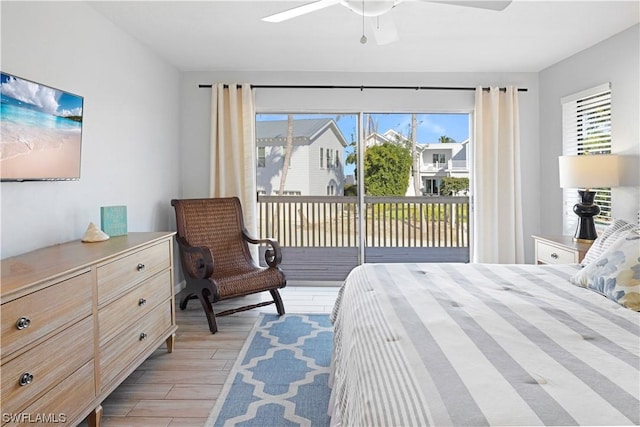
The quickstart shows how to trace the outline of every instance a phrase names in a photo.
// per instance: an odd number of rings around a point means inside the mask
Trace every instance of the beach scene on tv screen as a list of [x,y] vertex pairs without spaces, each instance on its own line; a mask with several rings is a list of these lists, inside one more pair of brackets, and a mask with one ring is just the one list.
[[80,172],[83,98],[54,88],[17,77],[6,73],[1,73],[0,80],[1,107],[0,122],[0,178],[4,180],[61,179],[78,179]]

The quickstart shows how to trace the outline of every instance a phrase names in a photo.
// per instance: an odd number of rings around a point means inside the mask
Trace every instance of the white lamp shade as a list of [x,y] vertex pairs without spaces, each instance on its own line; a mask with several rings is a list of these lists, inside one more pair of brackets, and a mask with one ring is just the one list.
[[560,188],[586,188],[614,187],[619,185],[619,156],[610,154],[596,155],[583,155],[559,156],[559,166]]

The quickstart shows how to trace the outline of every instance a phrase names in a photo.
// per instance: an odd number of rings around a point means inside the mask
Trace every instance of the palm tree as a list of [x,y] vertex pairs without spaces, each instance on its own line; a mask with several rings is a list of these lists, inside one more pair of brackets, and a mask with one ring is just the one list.
[[439,137],[439,143],[454,143],[456,142],[453,138],[443,135]]
[[284,193],[287,174],[289,168],[291,156],[293,141],[293,115],[289,113],[288,117],[287,130],[287,135],[285,153],[284,161],[278,193],[281,197]]
[[419,161],[417,151],[417,116],[414,112],[412,115],[411,130],[411,138],[412,160],[412,165],[414,192],[416,196],[420,194],[420,182],[419,165]]

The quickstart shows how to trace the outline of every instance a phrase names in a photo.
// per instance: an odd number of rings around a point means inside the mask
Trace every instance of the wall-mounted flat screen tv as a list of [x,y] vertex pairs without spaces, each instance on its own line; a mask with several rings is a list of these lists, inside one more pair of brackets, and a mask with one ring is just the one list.
[[2,72],[1,72],[0,83],[1,104],[0,108],[0,181],[75,180],[80,179],[81,157],[83,97]]

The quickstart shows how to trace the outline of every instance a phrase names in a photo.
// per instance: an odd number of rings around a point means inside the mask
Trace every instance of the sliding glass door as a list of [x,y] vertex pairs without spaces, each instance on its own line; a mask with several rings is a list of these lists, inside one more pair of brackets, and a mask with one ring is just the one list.
[[363,157],[363,223],[364,227],[363,262],[430,262],[434,261],[469,262],[469,114],[381,113],[364,113],[363,118],[363,143],[360,151]]
[[356,266],[364,262],[419,262],[438,261],[465,262],[469,260],[469,114],[370,113],[284,114],[256,114],[257,186],[260,235],[276,238],[283,248],[283,269],[292,280],[341,280]]
[[333,281],[342,280],[359,262],[358,200],[352,160],[358,137],[358,114],[287,114],[260,114],[256,115],[257,180],[259,223],[260,235],[275,237],[283,248],[283,268],[291,280],[322,280]]

